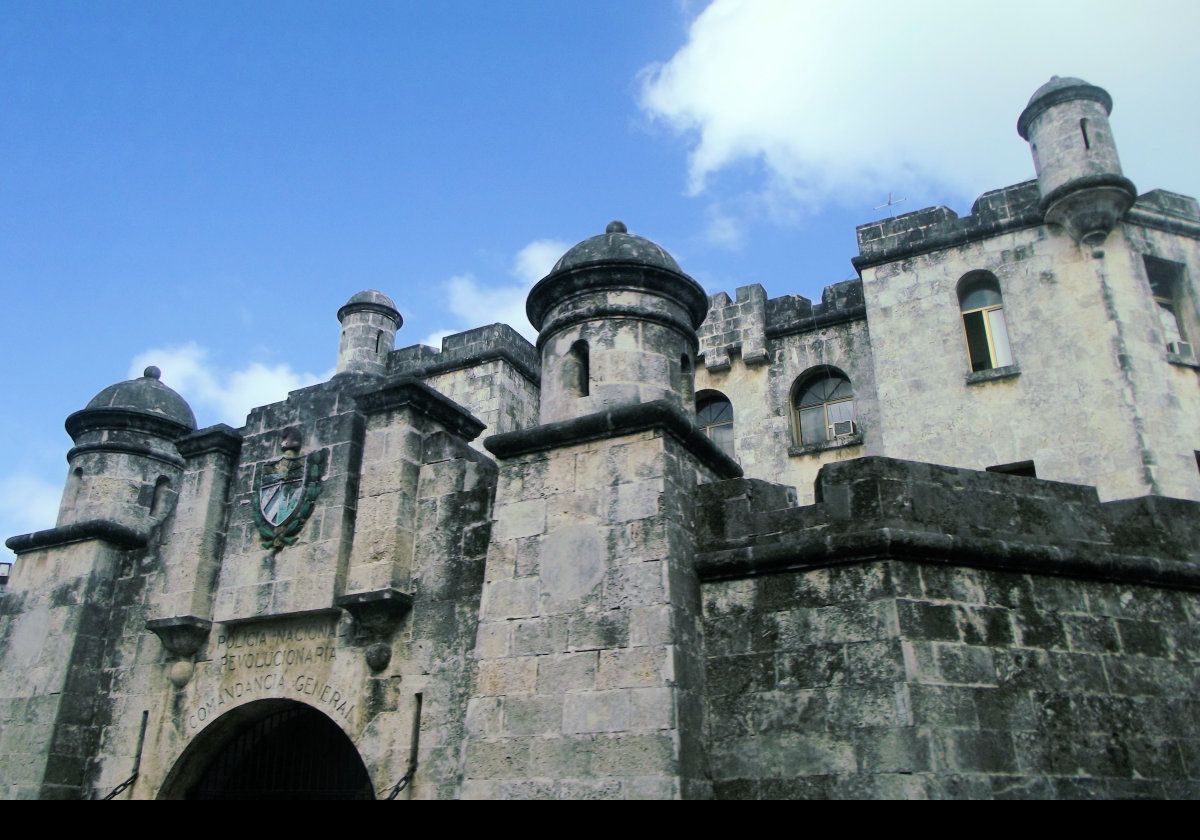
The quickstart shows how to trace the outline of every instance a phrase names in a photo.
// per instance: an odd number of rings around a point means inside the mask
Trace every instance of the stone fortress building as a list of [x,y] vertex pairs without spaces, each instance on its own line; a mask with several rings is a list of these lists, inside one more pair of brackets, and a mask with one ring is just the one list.
[[1032,149],[1037,179],[982,195],[966,218],[940,206],[859,227],[858,279],[827,288],[818,303],[749,286],[709,298],[663,249],[617,223],[570,249],[528,296],[536,347],[499,323],[445,338],[442,348],[393,349],[402,318],[385,294],[363,291],[342,306],[337,375],[250,413],[243,428],[197,428],[192,411],[155,370],[105,389],[65,422],[75,445],[56,527],[8,540],[18,559],[0,607],[0,763],[4,795],[13,798],[348,798],[1195,797],[1200,795],[1200,371],[1200,205],[1160,189],[1139,196],[1119,164],[1106,91],[1080,80],[1056,77],[1034,94],[1017,125]]

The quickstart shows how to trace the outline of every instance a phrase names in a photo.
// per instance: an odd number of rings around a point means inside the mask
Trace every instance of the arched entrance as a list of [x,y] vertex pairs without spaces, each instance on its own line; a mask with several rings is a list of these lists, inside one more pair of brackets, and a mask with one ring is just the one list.
[[334,722],[317,710],[302,703],[284,700],[260,700],[231,711],[215,721],[186,749],[162,788],[162,798],[214,800],[220,799],[317,800],[375,798],[369,775],[354,745]]

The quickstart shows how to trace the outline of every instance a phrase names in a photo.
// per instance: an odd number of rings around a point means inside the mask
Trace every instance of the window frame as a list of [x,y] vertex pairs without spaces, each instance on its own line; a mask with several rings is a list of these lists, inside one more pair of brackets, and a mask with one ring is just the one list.
[[[832,366],[825,365],[810,369],[796,379],[789,396],[789,412],[793,450],[813,451],[861,443],[862,435],[852,380],[844,371]],[[836,379],[844,382],[850,396],[803,405],[799,402],[819,381]],[[820,408],[824,439],[817,441],[805,441],[802,415]],[[848,405],[850,410],[850,421],[832,419],[830,407]],[[853,430],[848,434],[838,436],[835,432],[835,424],[842,422],[850,422]]]
[[[1016,363],[1012,348],[1011,332],[1009,328],[1007,310],[998,278],[990,271],[979,270],[969,272],[960,278],[956,287],[960,323],[970,374],[979,374],[1014,367]],[[968,316],[979,314],[987,347],[988,367],[976,368],[972,352],[971,333],[967,325]],[[990,287],[999,299],[999,303],[992,303],[965,309],[964,300],[973,289],[980,286]],[[1002,363],[997,351],[995,331],[991,314],[998,311],[1002,314],[1007,360]]]
[[[1162,345],[1167,353],[1183,359],[1195,360],[1196,352],[1191,337],[1191,332],[1184,316],[1186,309],[1184,294],[1186,265],[1143,253],[1143,267],[1145,271],[1158,326],[1162,333]],[[1179,353],[1180,345],[1185,345],[1189,353]],[[1168,317],[1174,329],[1167,322]]]
[[[735,428],[736,414],[731,401],[724,393],[713,389],[703,389],[695,395],[696,428],[731,458],[735,457],[736,447]],[[722,403],[728,407],[729,413],[729,422],[702,425],[700,417],[702,411],[712,405]],[[729,428],[729,449],[725,448],[712,433],[711,429]]]

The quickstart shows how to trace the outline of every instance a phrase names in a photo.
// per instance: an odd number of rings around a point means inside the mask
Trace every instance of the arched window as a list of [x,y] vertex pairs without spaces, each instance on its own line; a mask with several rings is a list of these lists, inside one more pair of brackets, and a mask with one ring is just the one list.
[[159,476],[156,481],[151,500],[149,512],[151,516],[156,516],[162,512],[165,495],[170,490],[170,480],[165,476]]
[[808,446],[823,444],[852,436],[857,432],[851,382],[841,371],[831,367],[822,367],[811,372],[797,381],[793,391],[793,405],[796,431],[799,445]]
[[1013,361],[999,284],[994,275],[985,271],[976,271],[965,275],[958,283],[958,294],[972,372],[984,371],[1013,365]]
[[577,398],[589,396],[590,384],[589,347],[585,340],[577,340],[571,346],[562,366],[563,387],[566,393]]
[[697,397],[697,427],[716,444],[730,457],[734,457],[734,447],[733,428],[734,416],[731,402],[722,394],[715,391],[702,391]]

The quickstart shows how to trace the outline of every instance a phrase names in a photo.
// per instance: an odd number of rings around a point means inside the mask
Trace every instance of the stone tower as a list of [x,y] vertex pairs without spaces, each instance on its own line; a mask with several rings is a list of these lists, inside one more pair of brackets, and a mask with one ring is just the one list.
[[612,221],[604,234],[587,239],[570,249],[531,291],[526,305],[530,321],[539,331],[538,344],[542,360],[541,423],[547,423],[579,417],[605,408],[662,400],[686,412],[693,411],[694,360],[697,350],[696,330],[707,312],[707,296],[664,249],[647,239],[629,234],[623,222]]
[[174,443],[196,428],[195,416],[183,398],[160,381],[160,369],[151,365],[141,378],[118,383],[101,390],[85,408],[67,417],[66,428],[75,444],[68,454],[70,469],[56,524],[60,527],[88,521],[103,520],[143,533],[163,519],[177,493],[184,462]]
[[186,463],[181,443],[196,427],[191,408],[177,393],[161,383],[159,369],[148,366],[143,377],[106,387],[81,410],[69,416],[65,425],[75,444],[68,454],[70,471],[56,527],[7,540],[19,559],[13,586],[0,607],[9,629],[0,648],[0,696],[10,714],[0,730],[0,755],[6,756],[5,776],[8,795],[43,798],[79,798],[87,789],[89,775],[107,722],[101,710],[118,685],[101,666],[109,650],[130,631],[123,620],[142,597],[147,576],[138,572],[153,560],[146,547],[160,539],[184,480]]
[[1112,228],[1137,198],[1135,186],[1123,174],[1108,118],[1112,108],[1112,97],[1103,89],[1077,78],[1055,76],[1035,92],[1018,120],[1018,133],[1031,144],[1041,199],[1041,208],[1048,223],[1060,225],[1078,242],[1090,245],[1102,244]]
[[367,290],[354,294],[336,313],[341,326],[341,334],[336,373],[360,373],[381,375],[386,372],[388,354],[394,349],[395,336],[403,321],[393,302],[387,295],[375,290]]
[[662,248],[613,222],[605,234],[575,245],[530,293],[527,310],[538,329],[543,363],[542,425],[485,439],[500,468],[475,655],[479,662],[478,682],[468,712],[464,797],[695,797],[710,793],[702,736],[704,668],[701,654],[699,581],[694,572],[696,484],[739,475],[741,469],[694,427],[689,399],[698,328],[706,313],[706,295]]

